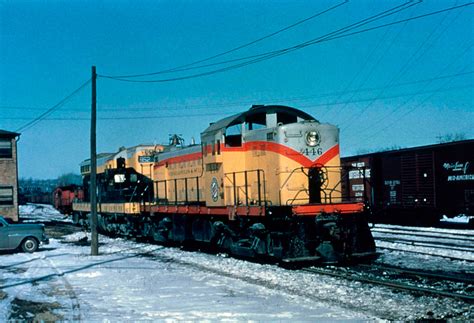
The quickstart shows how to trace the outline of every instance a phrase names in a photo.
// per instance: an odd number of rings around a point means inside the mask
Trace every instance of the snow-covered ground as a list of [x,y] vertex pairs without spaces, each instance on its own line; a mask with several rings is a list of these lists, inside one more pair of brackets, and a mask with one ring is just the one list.
[[29,204],[25,205],[20,205],[20,220],[25,223],[32,222],[38,222],[47,223],[53,221],[72,222],[70,218],[66,215],[60,213],[50,205],[44,204]]
[[[7,321],[17,299],[47,304],[55,319],[81,321],[175,320],[266,321],[298,321],[346,319],[367,320],[379,319],[404,320],[426,318],[441,318],[474,319],[474,308],[465,303],[445,298],[439,299],[396,292],[390,289],[299,271],[291,271],[271,265],[263,265],[226,257],[186,251],[126,240],[100,236],[100,256],[90,256],[90,247],[76,243],[86,236],[80,232],[67,236],[64,240],[54,239],[34,254],[15,253],[0,254],[0,322]],[[28,212],[45,221],[52,217],[59,219],[61,215],[44,205],[42,209],[32,207],[20,209],[23,214]],[[402,261],[388,251],[381,259],[395,257],[394,262]],[[420,261],[412,258],[411,262]]]
[[[381,224],[375,224],[373,231],[373,235],[376,240],[377,247],[384,247],[397,250],[390,250],[380,249],[382,255],[377,261],[402,267],[438,271],[449,271],[471,273],[474,277],[474,252],[470,251],[474,246],[474,230],[470,229],[450,229],[426,227],[412,227]],[[466,249],[465,251],[448,249],[450,246],[444,249],[440,246],[418,245],[416,243],[422,244],[431,241],[435,241],[440,243],[455,244],[459,245],[459,249]],[[412,240],[414,244],[392,241],[385,241],[378,239],[389,238]],[[466,260],[452,260],[448,257],[453,257]],[[422,235],[413,237],[412,233]],[[427,253],[424,255],[411,252]],[[429,255],[438,255],[442,257],[434,257]]]
[[455,217],[451,218],[450,218],[444,215],[440,221],[443,223],[455,223],[468,224],[472,221],[474,221],[474,217],[473,216],[469,216],[464,214],[461,214]]

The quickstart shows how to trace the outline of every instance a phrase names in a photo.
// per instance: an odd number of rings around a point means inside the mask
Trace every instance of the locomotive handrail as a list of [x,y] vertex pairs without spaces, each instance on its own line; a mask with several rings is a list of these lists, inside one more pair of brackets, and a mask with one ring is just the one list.
[[224,176],[230,181],[233,186],[233,192],[234,198],[233,196],[234,201],[234,205],[237,205],[237,199],[236,188],[242,193],[246,196],[247,196],[247,192],[240,187],[235,185],[236,180],[235,179],[235,173],[232,173],[234,181],[233,179],[233,181],[227,176],[231,173],[225,173]]
[[300,170],[301,170],[302,173],[304,168],[305,167],[299,167],[294,169],[293,169],[288,176],[284,183],[281,185],[280,190],[281,191],[285,185],[286,185],[290,178],[294,173],[295,171]]
[[[248,186],[248,173],[252,173],[257,172],[258,201],[258,205],[261,206],[262,204],[262,191],[261,193],[262,184],[260,178],[260,173],[264,174],[263,175],[263,198],[264,205],[267,205],[266,196],[266,182],[265,173],[263,169],[258,169],[254,170],[243,171],[224,173],[225,178],[229,180],[232,185],[233,189],[233,193],[234,205],[238,205],[236,190],[242,190],[241,187],[236,186],[236,174],[244,174],[244,179],[245,185],[244,183],[245,190],[242,192],[245,196],[245,205],[247,206],[249,205]],[[232,180],[228,175],[232,174]]]
[[[339,166],[340,169],[355,170],[357,170],[361,176],[360,178],[361,178],[363,182],[364,190],[363,202],[367,204],[368,198],[366,194],[366,186],[367,182],[371,184],[370,179],[369,180],[366,176],[366,170],[369,168],[365,167],[343,166]],[[332,199],[332,193],[337,192],[341,193],[341,198],[345,198],[344,197],[343,195],[342,184],[346,182],[348,183],[349,171],[345,172],[340,172],[341,176],[341,177],[339,181],[330,191],[330,199]],[[345,197],[350,200],[355,199],[358,197],[353,195],[347,194]],[[340,184],[341,186],[341,190],[336,190],[336,189]],[[336,168],[334,167],[329,167],[332,168]]]
[[[314,167],[305,167],[301,166],[294,169],[290,172],[285,180],[279,189],[279,200],[280,204],[282,204],[282,200],[281,195],[282,190],[288,183],[291,177],[298,171],[300,171],[300,172],[308,177],[310,175],[304,172],[305,169],[316,168],[320,168],[327,167],[321,164],[315,164]],[[298,195],[299,195],[300,191],[298,191],[294,197],[293,199],[289,199],[285,202],[286,206],[290,200],[295,201]]]
[[[302,200],[306,200],[309,199],[308,189],[302,189],[300,190],[299,190],[293,198],[287,200],[285,204],[288,205],[294,205],[292,204],[296,201]],[[305,192],[308,196],[307,198],[301,198],[299,199],[297,198],[298,196],[301,192]]]
[[[158,204],[160,200],[169,201],[168,194],[168,182],[174,182],[174,199],[173,204],[177,205],[181,203],[200,203],[199,184],[199,176],[194,177],[189,177],[173,179],[163,180],[158,180],[153,182],[155,187],[155,202]],[[196,180],[196,200],[189,200],[188,189],[188,180]],[[178,196],[177,183],[183,181],[184,181],[184,186],[185,200],[178,200]],[[158,185],[162,183],[164,184],[164,199],[159,197],[160,190]]]
[[143,207],[145,206],[147,202],[144,197],[144,193],[147,192],[148,196],[148,201],[152,201],[151,196],[151,191],[149,190],[150,186],[151,185],[147,184],[142,193],[142,198],[141,200]]
[[[292,204],[296,201],[300,201],[309,199],[309,197],[308,190],[306,189],[300,189],[293,198],[289,199],[286,201],[286,205],[294,205]],[[321,203],[323,204],[332,203],[332,194],[329,194],[329,198],[328,200],[328,195],[325,191],[321,191],[321,192],[324,196],[323,200]],[[298,198],[298,196],[301,192],[305,192],[308,196],[307,198]],[[331,191],[331,192],[332,193],[334,190]],[[336,192],[340,192],[342,191],[338,191]]]
[[[333,193],[336,192],[340,193],[341,197],[341,201],[342,199],[342,188],[341,190],[337,190],[337,187],[342,186],[343,178],[343,176],[341,176],[339,181],[331,188],[329,190],[329,203],[332,203],[333,197]],[[324,197],[326,204],[328,201],[327,194],[325,190],[323,190]],[[328,167],[329,169],[328,173],[329,171],[335,167]],[[337,167],[340,169],[341,169],[341,167]],[[326,187],[325,189],[327,189],[327,184]],[[337,172],[340,173],[342,172]]]
[[[306,175],[308,177],[310,176],[309,173],[310,172],[306,173],[305,171],[306,169],[315,168],[322,170],[326,170],[330,167],[325,166],[321,164],[317,164],[311,167],[302,167],[301,169],[302,173]],[[327,189],[328,184],[327,180],[327,176],[326,177],[322,182],[321,187],[325,189],[326,187]],[[323,174],[326,174],[327,175],[327,171]],[[324,187],[322,186],[325,185]]]
[[[346,178],[350,172],[347,172],[342,175],[337,183],[328,188],[328,182],[326,181],[323,182],[324,186],[321,184],[322,203],[332,203],[335,193],[339,193],[341,195],[341,199],[347,199],[352,200],[352,196],[349,195],[343,196],[343,192],[342,188],[338,190],[338,187],[342,187],[342,184],[345,183]],[[304,170],[314,168],[319,168],[327,170],[327,172],[331,172],[331,170],[337,168],[337,169],[348,168],[341,166],[326,166],[318,164],[313,167],[298,167],[292,170],[281,186],[279,192],[280,205],[282,202],[282,192],[283,188],[287,185],[291,177],[297,172],[309,177],[309,173]],[[361,179],[363,180],[364,190],[364,204],[368,199],[366,193],[366,185],[367,179],[365,175],[365,168],[354,167],[361,175]],[[302,191],[305,191],[309,197],[308,188],[303,189],[298,191],[293,197],[286,200],[285,205],[292,205],[296,201],[303,200],[303,198],[298,198]]]
[[129,202],[132,202],[133,198],[134,197],[137,190],[138,185],[135,185],[134,189],[131,195],[130,196]]

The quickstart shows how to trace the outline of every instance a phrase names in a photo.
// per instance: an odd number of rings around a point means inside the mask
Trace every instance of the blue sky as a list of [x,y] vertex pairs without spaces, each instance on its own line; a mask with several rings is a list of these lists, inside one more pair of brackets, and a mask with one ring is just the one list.
[[[253,104],[283,104],[302,109],[321,121],[338,125],[341,130],[341,149],[343,156],[392,146],[407,147],[436,143],[440,135],[459,133],[474,139],[473,87],[474,83],[473,27],[474,5],[313,45],[258,63],[216,74],[173,82],[133,83],[98,78],[98,130],[97,144],[99,152],[114,152],[121,146],[131,146],[141,143],[166,143],[170,134],[181,133],[189,144],[192,136],[198,141],[200,133],[210,122],[247,109]],[[0,1],[0,129],[16,131],[59,102],[90,78],[91,66],[96,65],[99,75],[125,75],[155,72],[200,60],[256,40],[343,2],[339,1],[150,1]],[[19,177],[54,178],[68,172],[79,172],[79,163],[89,157],[90,109],[90,84],[45,119],[22,132],[19,144]],[[358,0],[346,3],[324,14],[242,49],[207,62],[213,63],[290,47],[346,26],[406,2]],[[397,21],[464,4],[470,1],[443,0],[422,2],[357,30]],[[140,80],[159,80],[215,70],[219,66],[140,78]]]

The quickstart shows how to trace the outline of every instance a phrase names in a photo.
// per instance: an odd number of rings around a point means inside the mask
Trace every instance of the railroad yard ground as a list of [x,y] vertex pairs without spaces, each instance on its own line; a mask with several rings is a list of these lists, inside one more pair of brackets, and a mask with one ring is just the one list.
[[[315,268],[315,272],[303,270],[289,270],[273,265],[259,264],[218,255],[187,251],[123,239],[100,236],[99,256],[91,257],[88,236],[49,206],[29,205],[21,208],[22,217],[45,223],[51,242],[32,254],[5,252],[0,254],[0,321],[17,320],[117,321],[136,320],[220,320],[225,321],[260,320],[297,321],[342,319],[367,320],[377,319],[400,320],[439,319],[474,320],[474,289],[474,239],[472,230],[459,230],[419,228],[409,232],[407,228],[392,226],[374,226],[373,233],[381,255],[373,266]],[[362,281],[357,278],[384,278],[390,282],[403,282],[421,288],[457,293],[465,298],[405,291]],[[401,270],[426,271],[437,277],[449,276],[447,280],[422,277],[418,274],[410,278],[407,272],[390,273],[390,268]],[[325,272],[344,276],[327,275]],[[441,233],[447,239],[439,239]]]

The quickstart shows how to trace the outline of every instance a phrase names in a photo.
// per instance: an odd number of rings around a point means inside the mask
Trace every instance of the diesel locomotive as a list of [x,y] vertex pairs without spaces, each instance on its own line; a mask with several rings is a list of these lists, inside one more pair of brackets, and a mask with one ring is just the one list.
[[69,185],[63,186],[58,187],[53,191],[52,196],[53,205],[60,213],[65,214],[71,214],[72,210],[72,205],[74,200],[83,200],[83,190],[80,186],[73,184]]
[[[142,145],[98,156],[97,164],[98,228],[105,233],[144,238],[165,244],[198,246],[240,257],[287,263],[302,262],[329,263],[355,262],[376,256],[375,246],[367,221],[367,210],[363,202],[355,202],[341,192],[342,183],[339,146],[339,131],[336,126],[320,122],[305,112],[286,106],[260,105],[210,124],[201,134],[201,144],[185,145],[178,135],[171,136],[169,145]],[[89,196],[90,160],[85,160],[81,165],[85,191],[84,200],[73,204],[73,217],[75,222],[88,226],[90,209]]]

